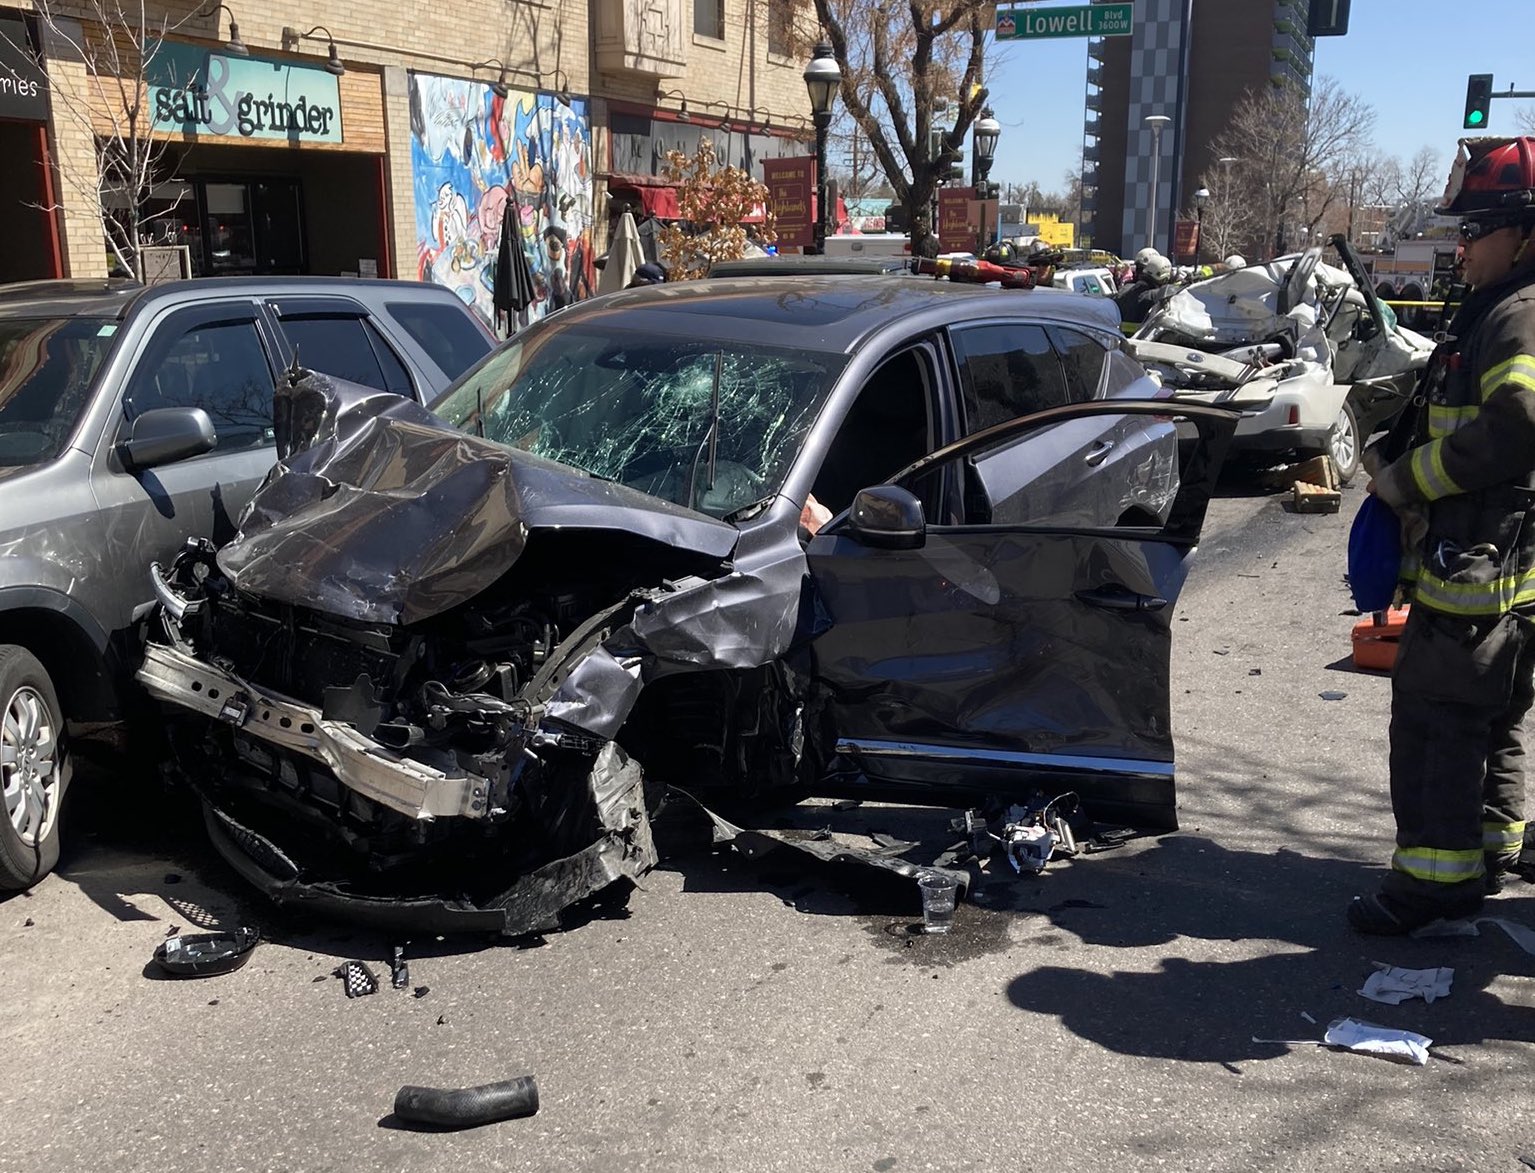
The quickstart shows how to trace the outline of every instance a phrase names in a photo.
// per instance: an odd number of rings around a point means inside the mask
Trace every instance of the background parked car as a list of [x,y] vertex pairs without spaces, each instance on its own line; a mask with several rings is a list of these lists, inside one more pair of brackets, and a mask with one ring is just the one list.
[[36,282],[0,287],[0,773],[5,815],[0,821],[0,889],[24,887],[47,872],[57,857],[59,811],[69,775],[69,740],[113,727],[125,714],[127,674],[136,655],[136,622],[153,600],[148,563],[170,558],[190,535],[228,540],[243,506],[273,463],[272,391],[278,373],[295,361],[367,386],[424,402],[490,351],[495,340],[457,298],[443,288],[417,283],[309,278],[232,278],[143,287],[131,282]]

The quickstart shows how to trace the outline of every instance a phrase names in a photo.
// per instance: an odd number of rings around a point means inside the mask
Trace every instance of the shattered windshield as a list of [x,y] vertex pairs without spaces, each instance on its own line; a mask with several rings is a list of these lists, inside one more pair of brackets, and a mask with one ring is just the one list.
[[435,412],[453,426],[718,517],[727,517],[775,495],[846,359],[842,356],[776,348],[733,340],[694,339],[555,322],[511,340],[432,406]]
[[91,382],[112,344],[116,324],[93,318],[50,318],[46,319],[0,319],[0,466],[41,464],[55,459],[66,445],[88,401]]

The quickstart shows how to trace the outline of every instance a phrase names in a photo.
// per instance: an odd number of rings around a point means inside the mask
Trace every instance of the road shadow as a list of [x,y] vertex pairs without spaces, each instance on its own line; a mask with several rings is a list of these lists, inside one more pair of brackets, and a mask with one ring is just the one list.
[[[1105,861],[1093,870],[1092,907],[1073,906],[1039,909],[1049,923],[1017,943],[1045,954],[1007,985],[1007,998],[1019,1010],[1056,1016],[1072,1033],[1125,1055],[1225,1064],[1278,1057],[1289,1049],[1260,1039],[1320,1039],[1328,1020],[1346,1015],[1430,1035],[1439,1046],[1462,1046],[1494,1039],[1535,1042],[1535,1015],[1490,987],[1502,976],[1535,977],[1535,961],[1490,925],[1472,939],[1367,938],[1348,930],[1343,913],[1350,894],[1373,890],[1380,874],[1376,868],[1284,849],[1271,853],[1229,850],[1204,837],[1171,836],[1122,861]],[[1431,1005],[1416,1000],[1395,1007],[1365,1000],[1355,993],[1376,961],[1411,968],[1450,966],[1455,970],[1453,994]],[[1162,956],[1148,972],[1143,957],[1128,951],[1124,969],[1051,964],[1046,950],[1068,948],[1071,938],[1086,945],[1130,951],[1172,945],[1183,937],[1217,944],[1214,960]],[[1490,900],[1484,913],[1535,924],[1535,889],[1523,884],[1526,892]]]

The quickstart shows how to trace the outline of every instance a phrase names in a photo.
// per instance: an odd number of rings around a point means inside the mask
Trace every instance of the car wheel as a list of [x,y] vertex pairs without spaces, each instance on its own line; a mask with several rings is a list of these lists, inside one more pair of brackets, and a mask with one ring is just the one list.
[[23,648],[0,645],[0,792],[3,796],[3,810],[0,814],[0,890],[21,890],[35,884],[52,870],[59,856],[60,809],[69,778],[69,763],[63,736],[63,717],[53,684],[41,663]]
[[1359,471],[1362,454],[1362,441],[1356,415],[1352,406],[1346,401],[1342,406],[1337,420],[1329,434],[1327,451],[1334,463],[1340,484],[1349,484]]

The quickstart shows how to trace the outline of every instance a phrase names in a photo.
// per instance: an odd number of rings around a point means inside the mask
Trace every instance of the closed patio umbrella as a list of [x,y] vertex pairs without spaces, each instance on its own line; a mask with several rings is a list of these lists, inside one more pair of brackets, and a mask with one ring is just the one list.
[[497,319],[497,329],[503,328],[502,318],[505,314],[504,332],[508,336],[522,325],[521,316],[536,298],[535,279],[521,239],[519,209],[514,199],[508,206],[502,223],[493,282],[493,303]]
[[645,263],[638,228],[631,212],[624,211],[616,225],[606,263],[598,280],[597,291],[599,295],[626,288],[640,265]]

